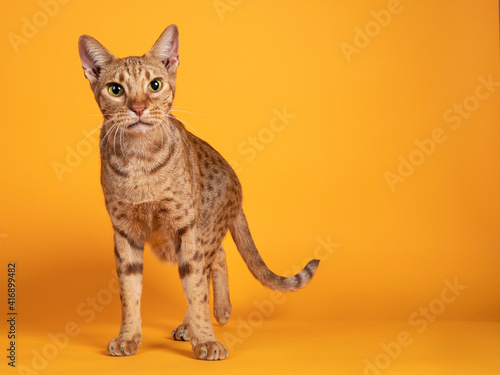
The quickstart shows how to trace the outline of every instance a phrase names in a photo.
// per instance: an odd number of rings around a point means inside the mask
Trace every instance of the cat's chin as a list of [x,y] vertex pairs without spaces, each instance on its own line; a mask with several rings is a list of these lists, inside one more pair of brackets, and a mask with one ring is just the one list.
[[127,126],[125,129],[129,132],[134,133],[145,133],[153,129],[154,128],[153,124],[142,122],[144,121],[137,121],[137,122]]

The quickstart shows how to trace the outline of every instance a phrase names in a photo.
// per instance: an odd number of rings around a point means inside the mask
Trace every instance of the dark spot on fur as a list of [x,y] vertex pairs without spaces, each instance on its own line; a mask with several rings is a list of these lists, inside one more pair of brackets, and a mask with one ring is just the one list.
[[118,217],[115,217],[119,220],[125,220],[127,219],[127,215],[123,213],[116,216]]
[[186,263],[186,264],[179,265],[179,275],[181,279],[187,276],[192,273],[192,269],[190,265],[191,264]]
[[193,260],[198,262],[199,261],[203,258],[203,256],[201,252],[199,251],[197,251],[193,257]]
[[[187,230],[192,228],[191,224],[186,226],[181,228],[177,230],[178,234],[181,236],[183,236],[187,231]],[[183,217],[177,217],[175,218],[174,219],[174,220],[178,220]]]
[[309,265],[309,264],[303,269],[306,271],[307,275],[307,279],[310,280],[313,276],[313,272],[310,270]]
[[299,286],[301,284],[302,280],[302,276],[299,274],[298,273],[295,277],[296,285]]
[[182,246],[182,239],[179,237],[178,236],[175,246],[176,244],[175,249],[175,251],[177,254],[180,253]]
[[117,261],[120,262],[122,261],[122,259],[118,251],[116,244],[114,246],[114,253]]
[[142,274],[143,270],[143,264],[141,263],[133,263],[126,266],[125,273],[127,275],[138,274]]
[[131,247],[137,250],[143,250],[144,246],[144,243],[130,237],[124,232],[118,228],[114,226],[113,227],[113,228],[115,232],[116,233],[122,237],[126,239]]
[[208,301],[208,296],[206,293],[203,298],[202,302],[204,302],[204,303]]

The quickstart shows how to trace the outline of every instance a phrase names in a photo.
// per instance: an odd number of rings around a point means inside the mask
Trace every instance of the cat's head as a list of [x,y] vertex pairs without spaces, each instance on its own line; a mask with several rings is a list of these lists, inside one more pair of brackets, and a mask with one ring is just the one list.
[[172,107],[175,90],[176,71],[179,64],[178,46],[179,48],[178,31],[176,25],[170,25],[161,35],[149,52],[139,57],[133,56],[120,59],[112,54],[94,38],[86,35],[81,36],[79,40],[79,52],[85,76],[89,81],[96,100],[105,119],[104,126],[109,127],[114,125],[121,130],[131,133],[144,133],[166,122],[166,116]]

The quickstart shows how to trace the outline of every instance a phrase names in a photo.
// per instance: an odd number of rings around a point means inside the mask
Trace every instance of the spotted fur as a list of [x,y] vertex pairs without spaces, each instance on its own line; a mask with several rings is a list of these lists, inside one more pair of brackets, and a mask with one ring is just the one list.
[[[292,277],[279,276],[270,271],[259,254],[252,239],[242,207],[241,186],[235,173],[223,157],[208,144],[186,130],[182,123],[170,113],[174,100],[176,71],[179,63],[177,26],[171,25],[163,33],[149,52],[142,56],[119,59],[106,50],[99,42],[88,36],[82,36],[78,44],[83,68],[104,118],[101,130],[101,181],[106,205],[114,231],[114,253],[119,280],[122,309],[122,322],[119,336],[108,343],[108,354],[115,356],[133,355],[140,345],[142,337],[140,310],[144,244],[148,242],[154,254],[162,260],[176,264],[188,304],[188,310],[183,322],[173,333],[175,340],[190,340],[196,357],[208,360],[224,359],[227,355],[225,347],[215,340],[208,303],[210,279],[214,290],[214,315],[219,324],[225,324],[231,315],[226,258],[221,242],[229,229],[241,255],[253,275],[264,285],[275,290],[290,291],[303,287],[312,279],[319,261],[313,260],[298,274]],[[119,85],[123,90],[121,95],[113,96],[109,85]],[[155,92],[149,86],[153,79],[162,83],[161,89]]]

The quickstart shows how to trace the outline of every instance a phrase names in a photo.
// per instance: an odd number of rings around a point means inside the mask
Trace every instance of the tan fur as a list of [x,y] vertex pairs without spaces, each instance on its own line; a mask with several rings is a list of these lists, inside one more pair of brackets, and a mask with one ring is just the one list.
[[[131,355],[136,352],[142,340],[140,305],[144,243],[148,242],[154,254],[162,260],[177,264],[188,306],[184,321],[173,333],[175,340],[190,340],[197,358],[209,360],[223,359],[228,355],[225,347],[215,340],[209,312],[209,286],[212,279],[214,294],[214,315],[219,324],[226,324],[231,314],[226,259],[221,243],[229,229],[238,249],[253,275],[264,285],[276,290],[289,291],[302,287],[310,281],[318,265],[318,261],[312,261],[296,276],[287,278],[276,275],[268,269],[255,247],[241,206],[242,200],[241,188],[237,176],[222,156],[209,145],[186,130],[182,123],[170,114],[175,92],[175,79],[178,62],[178,32],[175,25],[171,25],[164,32],[150,51],[143,56],[118,59],[90,36],[81,36],[79,46],[84,72],[89,81],[104,118],[101,134],[101,179],[106,205],[114,230],[115,255],[122,306],[122,322],[119,336],[108,343],[108,354],[115,356]],[[118,98],[109,93],[109,84],[120,84],[125,92]],[[162,81],[163,86],[157,93],[147,88],[154,79]]]

